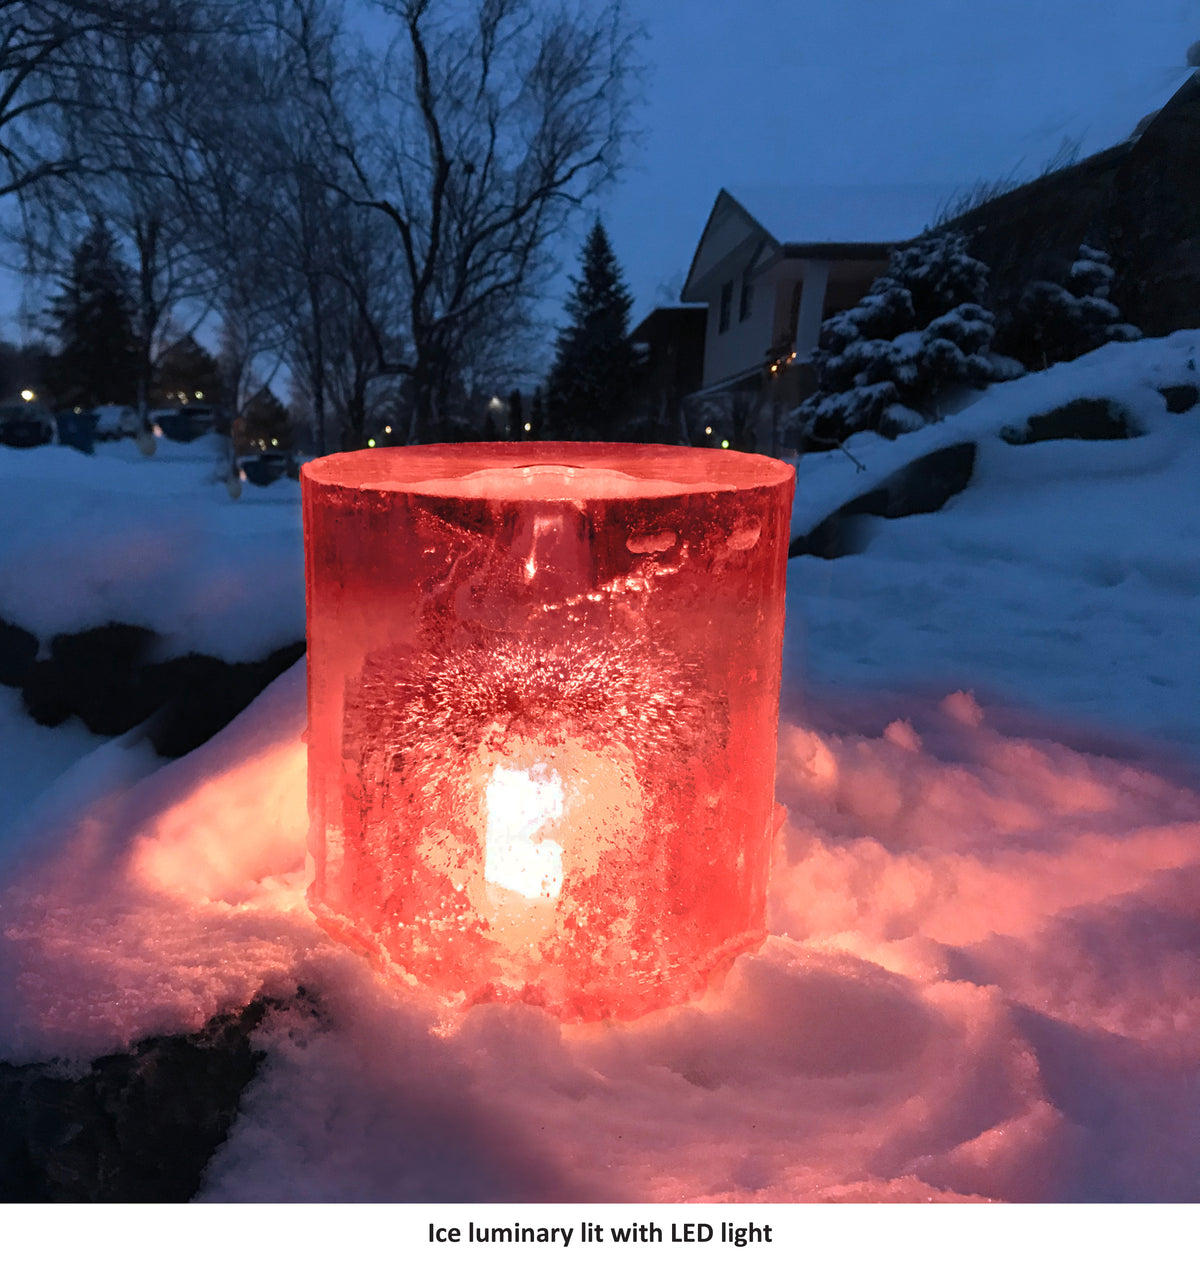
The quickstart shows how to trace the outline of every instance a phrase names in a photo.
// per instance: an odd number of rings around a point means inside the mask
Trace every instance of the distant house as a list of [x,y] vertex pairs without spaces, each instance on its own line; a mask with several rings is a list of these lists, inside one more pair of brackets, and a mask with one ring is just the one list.
[[699,242],[680,299],[707,304],[702,391],[760,389],[771,364],[806,364],[816,346],[822,319],[855,303],[886,266],[890,250],[930,226],[954,191],[949,187],[901,185],[720,190]]
[[659,426],[660,441],[674,442],[681,433],[679,413],[683,399],[701,388],[707,315],[705,306],[693,305],[655,307],[629,334],[640,355],[640,365],[637,408],[646,418]]

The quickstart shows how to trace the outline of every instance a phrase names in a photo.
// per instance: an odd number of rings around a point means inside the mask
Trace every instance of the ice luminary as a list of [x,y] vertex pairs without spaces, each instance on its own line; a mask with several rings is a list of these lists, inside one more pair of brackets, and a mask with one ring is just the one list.
[[710,974],[764,939],[765,892],[775,824],[773,791],[792,467],[762,456],[673,447],[575,443],[499,443],[412,447],[338,454],[311,462],[301,470],[307,574],[311,907],[328,931],[371,952],[384,966],[466,1004],[506,998],[540,1004],[568,1019],[629,1018],[702,990]]

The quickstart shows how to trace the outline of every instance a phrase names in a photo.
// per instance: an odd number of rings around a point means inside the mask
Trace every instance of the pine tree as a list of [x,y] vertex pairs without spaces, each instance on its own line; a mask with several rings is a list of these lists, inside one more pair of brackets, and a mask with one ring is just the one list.
[[521,440],[525,435],[525,415],[522,395],[519,389],[514,389],[510,394],[508,400],[508,435],[510,439]]
[[627,333],[632,299],[623,282],[620,269],[603,226],[597,218],[588,236],[581,255],[581,269],[565,307],[570,321],[560,332],[556,344],[556,357],[548,379],[545,405],[550,436],[586,440],[616,439],[624,435],[637,356]]
[[220,398],[222,386],[218,366],[212,355],[190,335],[185,335],[164,351],[158,362],[155,375],[154,395],[160,404],[175,405],[182,399],[200,399],[216,405]]
[[545,413],[542,388],[539,384],[535,389],[532,402],[530,414],[531,431],[524,436],[529,439],[535,440],[545,437]]
[[957,387],[979,387],[1005,376],[988,352],[995,333],[995,318],[985,306],[988,274],[986,266],[969,255],[966,237],[954,231],[929,235],[893,253],[887,272],[877,279],[859,303],[823,323],[816,360],[818,391],[793,414],[795,440],[807,447],[836,445],[855,432],[870,430],[891,437],[920,428],[940,415],[944,394]]
[[1007,350],[1028,366],[1041,369],[1059,361],[1068,361],[1109,342],[1140,339],[1141,330],[1123,322],[1118,308],[1108,299],[1115,276],[1108,254],[1083,243],[1063,283],[1041,279],[1027,285],[1002,336]]
[[108,403],[132,403],[137,395],[139,360],[133,326],[131,291],[127,268],[120,260],[112,237],[103,221],[95,221],[76,249],[62,292],[51,303],[52,330],[58,345],[52,374],[59,407],[91,407]]
[[245,403],[238,432],[244,444],[262,450],[291,450],[293,444],[291,423],[288,411],[269,387],[262,387]]

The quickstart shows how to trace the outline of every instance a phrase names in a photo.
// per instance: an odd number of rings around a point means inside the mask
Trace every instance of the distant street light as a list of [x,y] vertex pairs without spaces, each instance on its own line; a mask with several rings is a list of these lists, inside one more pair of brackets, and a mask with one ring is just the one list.
[[34,390],[27,388],[21,391],[21,397],[26,403],[36,400],[36,394]]

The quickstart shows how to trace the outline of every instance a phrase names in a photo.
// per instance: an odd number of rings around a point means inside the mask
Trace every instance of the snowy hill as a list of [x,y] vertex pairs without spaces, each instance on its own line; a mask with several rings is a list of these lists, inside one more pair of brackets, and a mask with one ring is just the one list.
[[[617,1026],[563,1026],[533,1007],[489,1005],[450,1017],[419,989],[392,988],[315,926],[304,903],[304,669],[293,667],[218,737],[167,765],[134,733],[105,743],[70,725],[47,732],[0,699],[0,742],[27,758],[23,824],[0,848],[7,874],[0,906],[0,1059],[93,1058],[154,1033],[191,1031],[262,992],[281,1001],[253,1036],[267,1054],[200,1189],[206,1200],[1074,1200],[1194,1200],[1200,1157],[1194,1062],[1200,1047],[1200,723],[1200,407],[1171,413],[1160,388],[1199,383],[1200,332],[1117,347],[989,391],[952,419],[896,441],[852,438],[850,449],[802,459],[793,532],[799,536],[918,457],[965,440],[978,445],[971,483],[935,514],[866,522],[861,553],[791,561],[778,794],[789,810],[770,889],[771,938],[699,1002]],[[42,634],[118,617],[226,649],[293,634],[299,559],[295,504],[237,504],[183,465],[49,452],[1,458],[0,615]],[[1000,431],[1081,396],[1111,398],[1132,416],[1140,437],[1011,445]],[[22,580],[21,560],[47,563]]]

